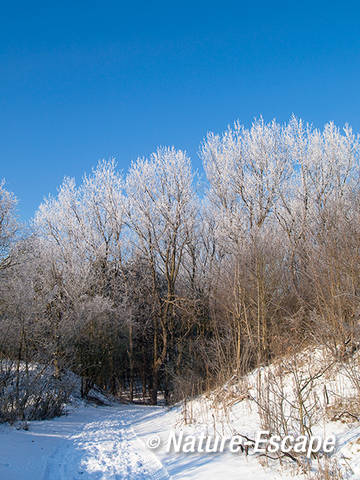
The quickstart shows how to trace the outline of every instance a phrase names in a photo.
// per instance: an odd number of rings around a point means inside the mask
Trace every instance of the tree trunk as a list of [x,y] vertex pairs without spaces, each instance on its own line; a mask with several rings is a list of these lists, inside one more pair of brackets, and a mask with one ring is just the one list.
[[158,385],[158,369],[155,365],[154,367],[153,370],[153,375],[151,393],[151,404],[153,405],[157,405]]

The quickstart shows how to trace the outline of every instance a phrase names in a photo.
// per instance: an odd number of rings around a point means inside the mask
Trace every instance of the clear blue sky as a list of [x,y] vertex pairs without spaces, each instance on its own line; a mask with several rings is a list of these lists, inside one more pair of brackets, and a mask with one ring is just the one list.
[[200,166],[197,157],[198,146],[208,130],[222,131],[237,118],[247,125],[256,116],[284,121],[293,113],[321,127],[329,119],[341,125],[347,122],[360,131],[360,7],[358,2],[310,1],[285,2],[241,1],[115,1],[64,1],[55,2],[2,2],[0,17],[0,177],[6,177],[8,187],[19,197],[19,212],[23,219],[29,219],[48,192],[55,193],[65,174],[79,178],[102,158],[116,157],[121,168],[126,169],[133,158],[151,153],[159,145],[174,145],[189,152],[196,167]]

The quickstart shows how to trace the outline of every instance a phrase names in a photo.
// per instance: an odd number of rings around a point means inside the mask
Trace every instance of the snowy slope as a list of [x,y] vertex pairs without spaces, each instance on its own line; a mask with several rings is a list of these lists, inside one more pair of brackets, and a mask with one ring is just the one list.
[[219,479],[273,480],[284,479],[275,471],[265,470],[254,457],[246,457],[243,455],[226,452],[222,453],[168,453],[166,448],[169,432],[172,428],[179,432],[182,430],[189,435],[195,432],[200,434],[201,428],[187,427],[181,426],[182,412],[181,407],[176,407],[167,412],[162,409],[149,412],[134,427],[137,434],[146,444],[154,434],[161,438],[161,446],[155,451],[158,457],[173,479],[179,480],[185,479],[200,480]]

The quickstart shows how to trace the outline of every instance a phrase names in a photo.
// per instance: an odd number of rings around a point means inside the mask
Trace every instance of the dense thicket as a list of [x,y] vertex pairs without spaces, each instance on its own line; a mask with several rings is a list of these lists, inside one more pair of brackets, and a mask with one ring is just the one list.
[[359,137],[347,126],[341,130],[329,122],[321,132],[292,117],[288,124],[266,123],[261,119],[246,128],[237,123],[221,135],[207,134],[200,151],[207,179],[205,193],[200,195],[190,161],[185,152],[171,148],[160,148],[147,159],[138,159],[123,178],[113,161],[102,162],[77,186],[73,179],[65,179],[56,197],[45,200],[34,216],[33,234],[10,245],[16,229],[13,211],[15,199],[0,185],[0,289],[0,355],[17,368],[35,363],[52,366],[57,380],[68,367],[83,377],[83,396],[95,383],[113,393],[156,403],[160,391],[168,402],[196,393],[235,372],[240,374],[286,352],[288,339],[302,344],[313,342],[325,344],[337,355],[344,355],[348,348],[357,348],[360,307],[360,264]]

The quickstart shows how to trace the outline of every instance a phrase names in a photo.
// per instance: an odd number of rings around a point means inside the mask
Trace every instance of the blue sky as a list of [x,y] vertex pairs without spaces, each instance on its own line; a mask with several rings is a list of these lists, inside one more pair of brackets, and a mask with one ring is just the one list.
[[319,126],[332,119],[338,124],[350,123],[356,131],[360,131],[360,6],[355,2],[297,2],[191,1],[137,1],[64,2],[2,2],[0,18],[0,177],[6,177],[7,185],[19,198],[19,213],[22,219],[30,219],[38,205],[49,192],[54,193],[65,175],[80,177],[102,158],[116,157],[120,167],[125,170],[136,157],[150,154],[158,145],[171,145],[188,150],[196,167],[200,168],[197,152],[202,139],[209,130],[220,132],[236,119],[246,124],[261,114],[268,120],[286,121],[292,113]]

